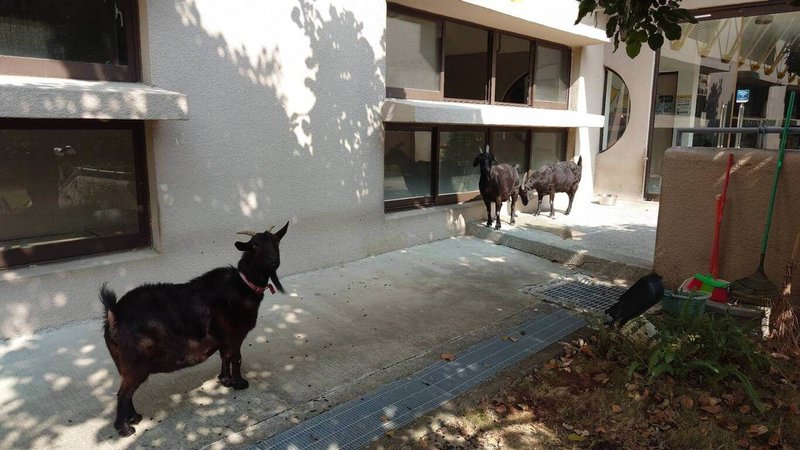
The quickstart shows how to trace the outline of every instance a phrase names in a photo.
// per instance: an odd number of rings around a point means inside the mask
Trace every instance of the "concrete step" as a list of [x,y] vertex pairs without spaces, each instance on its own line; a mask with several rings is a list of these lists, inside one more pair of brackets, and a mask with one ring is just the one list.
[[613,250],[587,246],[581,242],[572,239],[573,233],[571,226],[556,223],[538,228],[512,226],[503,221],[501,231],[486,226],[485,221],[467,223],[466,234],[524,252],[590,273],[614,279],[634,281],[652,272],[652,262],[638,257],[623,254]]

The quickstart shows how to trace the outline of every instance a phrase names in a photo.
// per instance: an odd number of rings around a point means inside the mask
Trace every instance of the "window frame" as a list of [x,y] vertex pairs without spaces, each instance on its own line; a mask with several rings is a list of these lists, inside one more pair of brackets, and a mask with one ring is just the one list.
[[386,132],[401,132],[428,131],[432,133],[430,150],[431,166],[430,195],[391,200],[384,200],[384,212],[387,213],[405,210],[474,202],[482,199],[479,190],[439,195],[439,145],[441,132],[464,131],[483,131],[485,140],[490,149],[494,147],[493,132],[518,132],[522,131],[526,133],[525,167],[520,169],[522,174],[539,168],[532,168],[531,163],[533,159],[533,139],[534,133],[558,133],[563,135],[563,147],[559,150],[565,159],[567,154],[569,132],[564,128],[542,127],[526,127],[443,124],[425,124],[415,123],[385,122],[384,127]]
[[[482,104],[564,110],[569,109],[570,95],[570,86],[572,82],[572,48],[564,45],[509,31],[497,29],[458,19],[412,8],[394,3],[387,3],[387,11],[416,17],[437,22],[442,33],[437,40],[437,47],[440,59],[439,84],[439,90],[433,91],[408,88],[386,87],[386,98],[436,101]],[[488,31],[488,61],[487,68],[488,76],[484,100],[451,98],[444,96],[444,86],[446,74],[444,46],[445,38],[447,31],[446,22],[452,22]],[[497,54],[501,35],[506,35],[530,41],[529,66],[530,82],[527,87],[529,97],[527,103],[508,103],[496,101],[495,96]],[[566,102],[534,101],[536,79],[534,75],[536,45],[540,45],[566,52],[566,69],[568,84]]]
[[1,118],[0,129],[22,130],[52,129],[67,130],[127,129],[132,130],[136,191],[138,210],[138,221],[139,229],[137,233],[60,242],[34,244],[21,248],[0,250],[0,270],[27,265],[52,262],[65,259],[84,257],[102,253],[148,247],[152,246],[152,233],[150,219],[150,206],[145,131],[144,122],[127,120],[107,121],[64,119],[11,119]]
[[105,64],[40,58],[0,55],[0,67],[3,67],[0,75],[23,76],[76,79],[94,81],[107,81],[136,82],[141,80],[139,12],[137,0],[117,0],[117,6],[122,13],[125,21],[129,21],[130,25],[126,29],[125,37],[128,54],[128,64]]

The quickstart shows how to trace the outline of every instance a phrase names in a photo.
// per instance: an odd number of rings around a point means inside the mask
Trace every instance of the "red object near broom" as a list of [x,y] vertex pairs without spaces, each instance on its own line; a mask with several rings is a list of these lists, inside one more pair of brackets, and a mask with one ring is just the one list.
[[718,279],[719,267],[720,237],[721,224],[725,205],[733,160],[732,152],[728,157],[725,179],[723,185],[722,193],[716,196],[716,206],[715,225],[709,267],[710,275],[696,274],[686,287],[687,289],[697,291],[709,292],[711,295],[710,300],[722,303],[728,303],[728,288],[729,282]]

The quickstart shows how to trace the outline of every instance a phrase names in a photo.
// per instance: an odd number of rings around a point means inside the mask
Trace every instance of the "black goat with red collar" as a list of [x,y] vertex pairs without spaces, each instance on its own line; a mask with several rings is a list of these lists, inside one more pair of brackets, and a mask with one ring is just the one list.
[[235,242],[236,248],[243,252],[236,268],[231,266],[214,269],[186,283],[180,284],[165,283],[144,285],[131,290],[118,301],[115,294],[104,284],[100,291],[100,298],[105,308],[104,339],[122,380],[117,396],[117,411],[114,425],[120,436],[129,436],[135,432],[133,425],[142,420],[132,402],[133,393],[153,373],[171,372],[201,363],[216,352],[220,353],[222,364],[218,379],[223,386],[244,389],[250,385],[241,375],[241,345],[246,336],[255,326],[259,307],[266,289],[274,293],[270,280],[281,292],[285,292],[276,274],[280,261],[279,244],[288,229],[288,223],[276,233],[241,232],[252,237],[248,242]]

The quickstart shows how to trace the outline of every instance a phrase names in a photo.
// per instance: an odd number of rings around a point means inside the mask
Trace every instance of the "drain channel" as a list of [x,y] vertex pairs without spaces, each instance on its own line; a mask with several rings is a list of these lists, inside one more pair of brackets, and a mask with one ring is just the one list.
[[[336,407],[250,447],[251,450],[276,449],[296,450],[315,449],[356,449],[382,436],[386,431],[403,426],[481,383],[503,369],[541,350],[585,325],[584,319],[568,310],[560,310],[529,321],[515,328],[515,331],[481,342],[456,355],[455,362],[439,361],[411,376],[386,385],[374,392]],[[501,336],[509,336],[514,339],[502,340]]]

